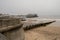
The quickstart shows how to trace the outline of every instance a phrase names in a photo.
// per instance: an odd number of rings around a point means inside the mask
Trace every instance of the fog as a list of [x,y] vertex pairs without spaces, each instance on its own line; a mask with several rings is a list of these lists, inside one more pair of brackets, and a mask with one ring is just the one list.
[[39,15],[56,15],[56,16],[60,15],[60,0],[0,0],[0,13],[13,14],[22,14],[35,13],[36,14],[37,13]]

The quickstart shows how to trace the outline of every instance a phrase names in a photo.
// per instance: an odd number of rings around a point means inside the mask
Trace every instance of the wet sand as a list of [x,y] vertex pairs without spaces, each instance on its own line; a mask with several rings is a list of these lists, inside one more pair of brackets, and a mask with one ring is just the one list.
[[60,40],[60,27],[58,26],[51,25],[53,26],[47,25],[49,26],[43,27],[45,26],[36,28],[26,31],[25,32],[25,40]]

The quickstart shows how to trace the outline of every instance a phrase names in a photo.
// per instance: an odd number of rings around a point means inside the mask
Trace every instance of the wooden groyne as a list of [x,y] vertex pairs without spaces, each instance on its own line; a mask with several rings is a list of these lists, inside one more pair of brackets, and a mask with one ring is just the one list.
[[23,24],[17,24],[19,25],[12,26],[4,27],[0,28],[0,33],[6,32],[19,28],[21,28]]
[[55,21],[49,21],[51,22],[47,21],[49,22],[39,23],[41,22],[37,23],[27,23],[23,24],[23,28],[24,30],[28,30],[38,27],[42,26],[46,26],[54,22],[57,22]]
[[18,18],[14,18],[6,17],[8,18],[2,17],[4,18],[0,17],[0,40],[24,40],[24,31],[22,26],[24,25],[22,24],[20,19]]
[[[40,27],[40,26],[46,26],[46,25],[50,24],[56,21],[48,21],[48,22],[40,23],[40,22],[26,22],[26,23],[24,23],[22,25],[21,20],[19,18],[11,18],[12,17],[2,16],[2,17],[0,17],[0,40],[24,40],[24,30],[28,30],[33,28]],[[23,30],[23,29],[25,29]]]

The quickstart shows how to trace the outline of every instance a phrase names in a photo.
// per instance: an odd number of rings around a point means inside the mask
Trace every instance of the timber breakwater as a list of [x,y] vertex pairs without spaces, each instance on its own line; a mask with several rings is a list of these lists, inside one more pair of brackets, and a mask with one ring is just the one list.
[[2,16],[0,18],[0,40],[24,40],[24,31],[22,26],[24,25],[22,24],[21,23],[21,22],[19,18],[15,18]]
[[[20,21],[22,20],[19,18],[12,17],[6,16],[0,16],[0,39],[3,40],[24,40],[24,31],[25,29],[26,31],[37,27],[43,26],[47,26],[47,25],[52,23],[55,22],[57,21],[52,20],[54,21],[43,21],[45,22],[36,21],[32,20],[34,21],[26,21],[28,20],[24,21]],[[22,22],[23,22],[23,23],[22,24]],[[23,29],[24,29],[24,30],[23,30]]]
[[16,39],[20,40],[24,40],[24,33],[23,28],[25,31],[38,27],[43,26],[47,26],[47,25],[52,23],[56,21],[47,21],[42,23],[38,21],[32,22],[34,21],[30,22],[29,21],[25,22],[23,20],[23,23],[21,23],[20,19],[13,18],[3,19],[5,18],[1,19],[0,20],[0,31],[1,35],[0,33],[1,37],[0,39],[3,40],[18,40]]
[[24,30],[28,30],[39,27],[44,26],[46,26],[54,22],[57,22],[54,20],[52,21],[47,21],[42,23],[40,22],[24,22],[23,27]]

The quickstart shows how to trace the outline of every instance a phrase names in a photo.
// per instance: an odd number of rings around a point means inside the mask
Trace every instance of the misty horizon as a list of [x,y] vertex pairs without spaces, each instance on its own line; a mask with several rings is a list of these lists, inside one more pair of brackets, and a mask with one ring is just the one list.
[[19,15],[23,14],[22,15],[31,13],[32,14],[38,14],[40,16],[58,16],[59,18],[60,14],[60,0],[0,0],[0,13],[10,14],[13,15],[17,15],[15,14]]

